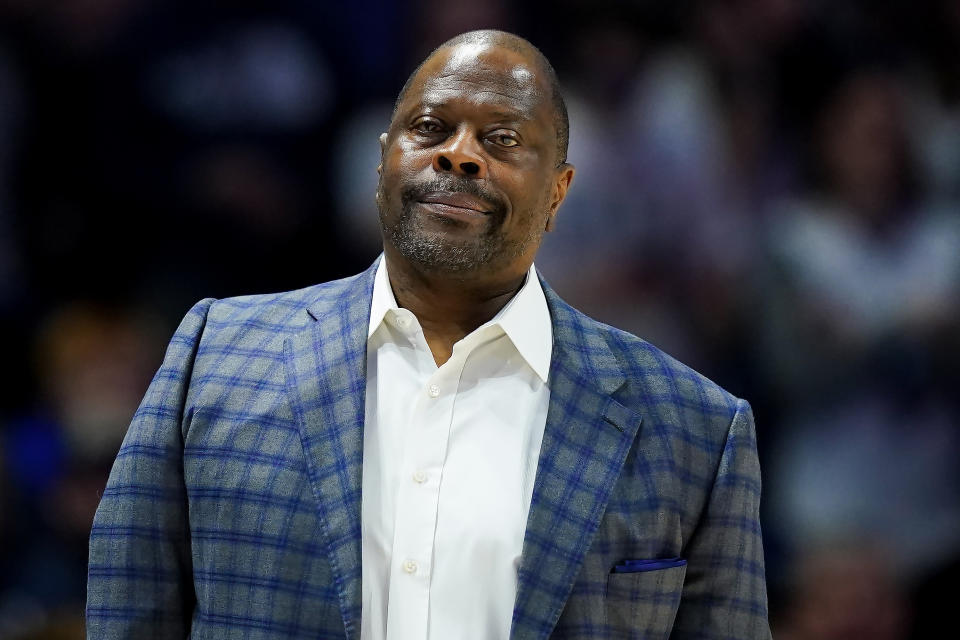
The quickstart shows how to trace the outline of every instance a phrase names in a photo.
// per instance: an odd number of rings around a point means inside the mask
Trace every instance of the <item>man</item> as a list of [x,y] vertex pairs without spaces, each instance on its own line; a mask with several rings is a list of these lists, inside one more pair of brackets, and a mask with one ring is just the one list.
[[287,293],[198,302],[182,323],[124,441],[97,513],[91,537],[87,617],[90,638],[547,638],[767,638],[766,597],[758,516],[759,476],[752,418],[748,405],[634,336],[598,323],[567,306],[531,267],[543,233],[551,228],[575,171],[566,161],[567,118],[552,67],[530,43],[509,33],[484,31],[464,34],[440,46],[412,75],[399,96],[388,131],[381,136],[382,160],[377,198],[384,239],[384,257],[359,276]]

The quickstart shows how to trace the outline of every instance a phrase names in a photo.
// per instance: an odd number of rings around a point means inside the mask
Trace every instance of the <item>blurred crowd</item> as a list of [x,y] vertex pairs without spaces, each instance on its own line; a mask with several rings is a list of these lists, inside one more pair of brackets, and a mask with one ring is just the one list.
[[0,0],[0,321],[7,372],[0,396],[0,638],[82,638],[87,536],[94,509],[123,434],[180,317],[199,298],[291,289],[358,272],[378,255],[379,231],[373,198],[381,133],[404,78],[432,47],[462,30],[496,26],[528,36],[555,63],[569,103],[574,184],[536,263],[561,296],[593,316],[646,338],[753,403],[764,476],[763,520],[772,624],[777,639],[938,638],[960,579],[960,210],[960,0],[559,0],[530,2],[443,0],[355,0],[347,6],[312,1]]

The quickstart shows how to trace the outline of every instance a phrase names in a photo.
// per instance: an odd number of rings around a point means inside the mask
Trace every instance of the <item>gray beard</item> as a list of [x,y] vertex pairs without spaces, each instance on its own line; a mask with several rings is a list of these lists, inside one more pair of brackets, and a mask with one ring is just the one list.
[[[387,221],[385,212],[391,204],[379,189],[377,200],[381,226],[385,239],[404,257],[427,271],[454,274],[464,274],[508,263],[525,253],[532,244],[538,244],[543,233],[534,228],[529,236],[520,240],[506,241],[500,232],[503,221],[503,215],[490,214],[486,229],[475,237],[455,240],[445,234],[424,229],[421,216],[430,214],[414,212],[419,203],[412,201],[403,201],[400,216],[392,226]],[[454,227],[460,224],[456,221],[439,218],[439,222]]]

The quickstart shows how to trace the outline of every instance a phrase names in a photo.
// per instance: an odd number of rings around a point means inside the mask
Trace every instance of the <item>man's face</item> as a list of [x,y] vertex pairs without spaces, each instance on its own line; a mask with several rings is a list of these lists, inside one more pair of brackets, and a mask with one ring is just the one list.
[[377,198],[385,245],[424,270],[448,273],[522,274],[531,264],[544,231],[549,229],[574,172],[570,165],[558,166],[557,143],[548,88],[523,55],[493,45],[466,44],[439,52],[425,64],[411,84],[392,121],[389,132],[381,136],[382,158]]

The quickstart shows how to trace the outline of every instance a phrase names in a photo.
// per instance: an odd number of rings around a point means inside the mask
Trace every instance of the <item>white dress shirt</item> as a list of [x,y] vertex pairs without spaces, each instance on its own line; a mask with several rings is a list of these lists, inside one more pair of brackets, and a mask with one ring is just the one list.
[[362,640],[507,639],[511,624],[521,552],[549,401],[547,383],[552,347],[552,326],[543,290],[532,266],[521,289],[495,317],[455,344],[450,359],[438,368],[414,313],[398,307],[389,282],[385,259],[381,259],[375,278],[368,337],[362,488]]

